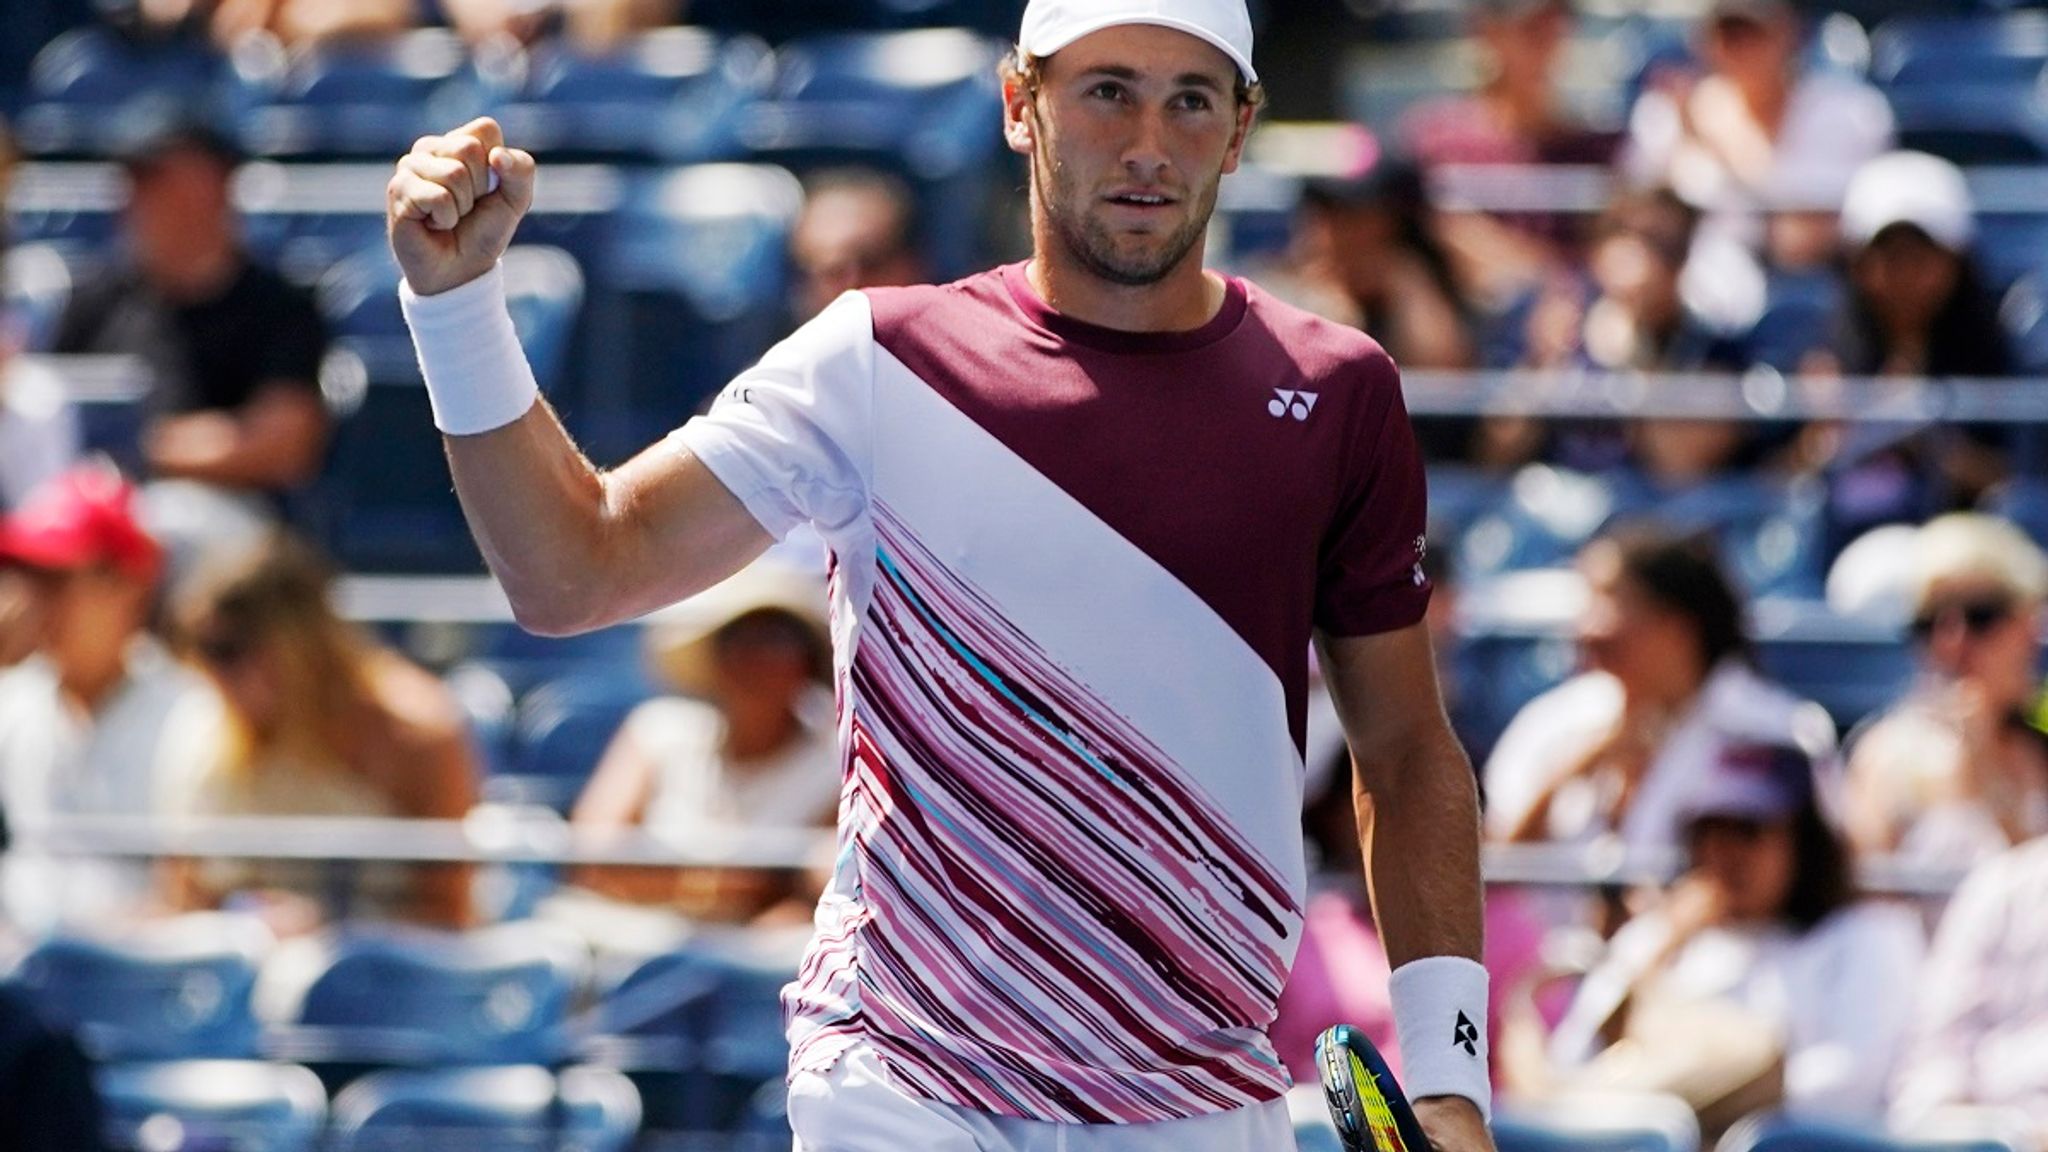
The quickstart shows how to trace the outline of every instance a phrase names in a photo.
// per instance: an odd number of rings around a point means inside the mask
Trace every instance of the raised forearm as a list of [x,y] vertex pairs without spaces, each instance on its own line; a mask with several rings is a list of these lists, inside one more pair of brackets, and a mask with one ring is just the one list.
[[601,554],[606,486],[597,471],[574,445],[544,400],[511,425],[476,435],[444,437],[451,472],[463,510],[486,561],[504,589],[522,626],[552,635],[586,630],[605,622],[593,617],[602,601],[601,589],[593,588],[601,574],[591,560]]

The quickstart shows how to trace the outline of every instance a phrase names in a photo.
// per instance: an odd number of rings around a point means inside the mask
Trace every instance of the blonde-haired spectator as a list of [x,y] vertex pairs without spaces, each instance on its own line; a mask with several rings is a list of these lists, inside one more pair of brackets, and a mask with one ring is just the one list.
[[2018,528],[1994,516],[1968,513],[1942,516],[1918,530],[1909,598],[1920,675],[1906,697],[1868,726],[1851,744],[1848,767],[1849,829],[1859,852],[1900,852],[1930,862],[1964,863],[2048,830],[2048,715],[2037,670],[2042,603],[2048,598],[2048,557]]
[[[201,574],[178,608],[178,623],[187,651],[221,691],[229,717],[178,804],[188,814],[204,816],[461,818],[475,802],[478,769],[458,704],[440,681],[335,614],[329,603],[329,572],[309,546],[281,533]],[[216,905],[236,894],[264,909],[282,931],[311,927],[312,903],[327,892],[320,872],[286,863],[257,865],[207,860],[169,868],[171,902],[183,908]],[[470,919],[468,870],[454,865],[414,869],[364,868],[350,914],[460,926]]]

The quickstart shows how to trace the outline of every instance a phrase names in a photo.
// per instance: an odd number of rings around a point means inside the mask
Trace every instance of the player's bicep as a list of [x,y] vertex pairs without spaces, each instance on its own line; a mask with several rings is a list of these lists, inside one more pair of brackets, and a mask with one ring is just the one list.
[[620,590],[626,599],[622,618],[635,617],[695,594],[732,575],[764,552],[774,540],[742,500],[698,457],[685,448],[667,442],[649,448],[604,477],[604,532],[620,544],[605,553],[628,566],[628,586]]

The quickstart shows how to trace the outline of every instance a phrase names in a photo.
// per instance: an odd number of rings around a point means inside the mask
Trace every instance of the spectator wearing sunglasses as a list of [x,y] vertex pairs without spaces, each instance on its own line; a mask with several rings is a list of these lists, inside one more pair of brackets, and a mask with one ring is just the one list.
[[1955,514],[1936,519],[1918,531],[1911,631],[1920,673],[1908,695],[1871,724],[1852,742],[1848,773],[1850,833],[1860,853],[1900,853],[1927,863],[1963,864],[2048,830],[2048,702],[2044,702],[2039,674],[2041,605],[2048,592],[2048,558],[2019,530],[2001,519],[1980,514]]

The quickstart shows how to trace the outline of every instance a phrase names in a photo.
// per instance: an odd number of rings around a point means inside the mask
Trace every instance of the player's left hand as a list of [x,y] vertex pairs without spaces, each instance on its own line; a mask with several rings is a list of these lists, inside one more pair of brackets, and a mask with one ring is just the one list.
[[1494,1152],[1495,1146],[1477,1107],[1469,1100],[1456,1096],[1442,1096],[1420,1099],[1412,1103],[1417,1119],[1436,1152]]

